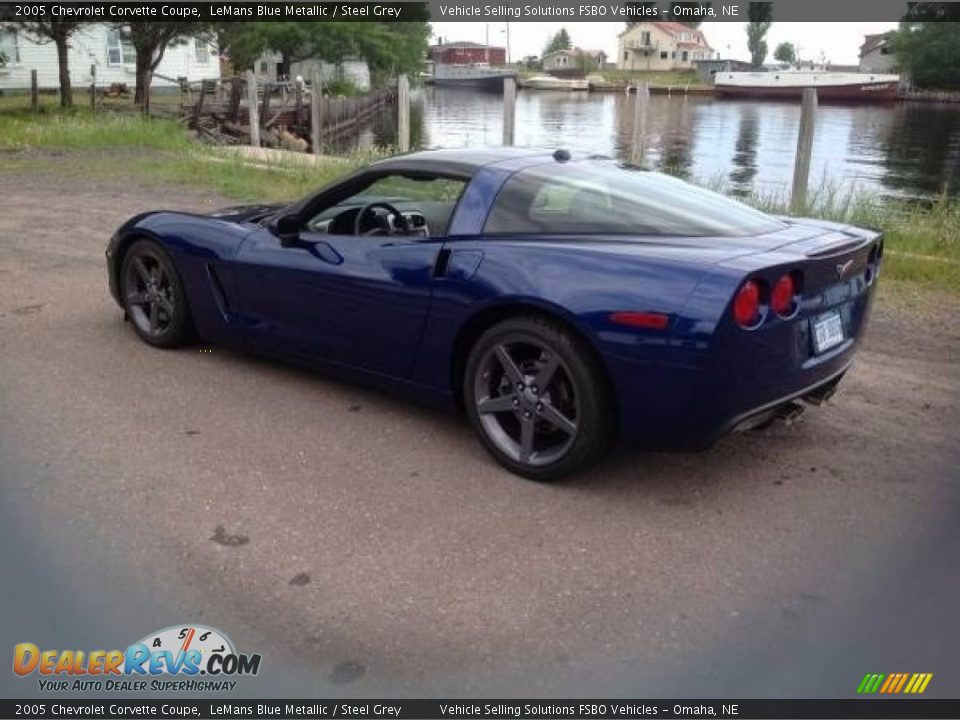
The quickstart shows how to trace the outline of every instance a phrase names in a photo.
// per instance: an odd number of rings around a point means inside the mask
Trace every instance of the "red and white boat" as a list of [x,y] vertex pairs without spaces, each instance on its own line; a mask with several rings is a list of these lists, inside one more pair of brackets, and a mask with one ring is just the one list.
[[804,88],[811,87],[816,89],[819,101],[879,102],[896,100],[900,82],[899,75],[887,74],[849,73],[813,70],[809,71],[775,70],[751,72],[718,72],[715,76],[715,94],[719,97],[742,97],[776,99],[796,99],[801,97]]

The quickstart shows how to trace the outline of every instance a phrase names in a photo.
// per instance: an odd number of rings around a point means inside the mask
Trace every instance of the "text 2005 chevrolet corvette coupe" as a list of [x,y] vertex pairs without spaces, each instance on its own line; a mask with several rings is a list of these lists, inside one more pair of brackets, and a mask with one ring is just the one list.
[[133,218],[116,231],[107,249],[110,289],[143,341],[158,347],[175,347],[195,337],[344,372],[463,409],[484,445],[508,470],[536,480],[555,480],[596,460],[617,436],[648,447],[703,447],[730,430],[759,426],[827,398],[849,366],[867,320],[883,252],[882,237],[871,231],[833,223],[768,216],[665,175],[619,165],[610,159],[547,151],[501,148],[424,151],[379,161],[292,205],[232,208],[209,215],[157,211]]

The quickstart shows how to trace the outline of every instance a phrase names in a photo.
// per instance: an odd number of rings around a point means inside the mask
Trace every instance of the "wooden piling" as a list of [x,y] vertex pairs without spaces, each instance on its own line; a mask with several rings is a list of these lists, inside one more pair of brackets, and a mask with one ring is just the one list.
[[229,98],[229,104],[227,116],[229,121],[233,123],[237,123],[239,119],[239,112],[243,88],[239,77],[232,77]]
[[791,196],[790,209],[791,213],[798,214],[806,212],[807,204],[807,194],[813,143],[816,111],[818,103],[817,92],[815,88],[803,88],[800,122]]
[[398,146],[399,152],[404,153],[409,151],[410,147],[410,110],[409,81],[407,75],[399,75],[397,83],[398,121]]
[[39,102],[38,79],[37,69],[33,69],[31,72],[31,110],[35,113],[39,112]]
[[274,88],[274,85],[268,82],[265,82],[262,88],[262,101],[260,107],[260,127],[263,133],[268,131],[267,125],[270,119],[269,113],[271,96]]
[[516,98],[516,79],[513,77],[505,77],[503,83],[503,145],[508,146],[513,146],[515,139],[515,120]]
[[632,152],[631,162],[636,165],[642,165],[644,161],[646,140],[646,127],[647,113],[650,95],[648,83],[644,81],[636,83],[633,125]]
[[257,85],[256,77],[253,71],[247,71],[246,77],[248,104],[251,145],[258,148],[261,144],[260,137]]
[[311,72],[310,78],[311,96],[311,114],[310,119],[312,152],[315,156],[321,154],[322,125],[323,119],[321,110],[322,96],[322,81],[320,72],[318,68],[314,68]]
[[192,121],[192,125],[195,129],[199,124],[202,113],[202,109],[205,97],[207,93],[208,81],[206,80],[202,80],[200,86],[199,96],[195,105]]
[[91,111],[96,112],[96,65],[92,64],[90,72],[91,76],[90,93],[90,99]]

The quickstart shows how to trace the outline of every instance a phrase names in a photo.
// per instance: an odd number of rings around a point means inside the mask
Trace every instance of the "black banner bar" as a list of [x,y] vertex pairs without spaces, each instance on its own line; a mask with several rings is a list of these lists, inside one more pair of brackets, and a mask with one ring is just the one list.
[[[98,23],[120,23],[140,20],[214,22],[265,22],[288,21],[323,22],[358,21],[534,22],[549,21],[591,22],[672,20],[724,21],[746,22],[750,0],[704,0],[700,2],[681,0],[555,0],[535,2],[523,0],[419,0],[378,2],[269,0],[259,2],[218,0],[185,2],[157,0],[132,1],[127,0],[103,1],[0,0],[0,21],[61,20]],[[929,22],[960,22],[960,2],[914,2],[907,0],[768,0],[772,21],[817,21],[850,22],[915,20]]]
[[48,0],[28,1],[0,4],[0,20],[10,21],[47,19],[97,23],[121,23],[125,21],[155,20],[160,21],[230,22],[273,21],[317,21],[321,22],[342,21],[428,21],[430,14],[425,2],[301,2],[295,1],[273,2],[108,2],[101,1],[57,2]]
[[955,719],[960,717],[960,699],[890,699],[795,700],[467,700],[328,700],[308,699],[286,700],[91,700],[44,699],[40,700],[0,700],[0,717],[41,719],[56,718],[98,719],[103,718],[199,718],[203,720],[234,720],[242,718],[276,718],[280,720],[321,719],[362,720],[380,719],[409,720],[484,720],[506,718],[525,720],[581,719],[640,720],[667,718],[674,720],[691,720],[709,717],[733,720],[906,719]]

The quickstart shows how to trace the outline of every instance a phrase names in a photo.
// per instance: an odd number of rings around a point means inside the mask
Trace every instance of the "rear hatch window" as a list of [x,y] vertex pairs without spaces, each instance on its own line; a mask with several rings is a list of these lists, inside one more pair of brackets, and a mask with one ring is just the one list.
[[579,234],[705,237],[739,237],[766,234],[784,228],[784,222],[716,193],[702,189],[666,175],[624,166],[611,161],[591,161],[569,163],[550,163],[520,170],[507,181],[495,200],[483,231],[490,234]]

